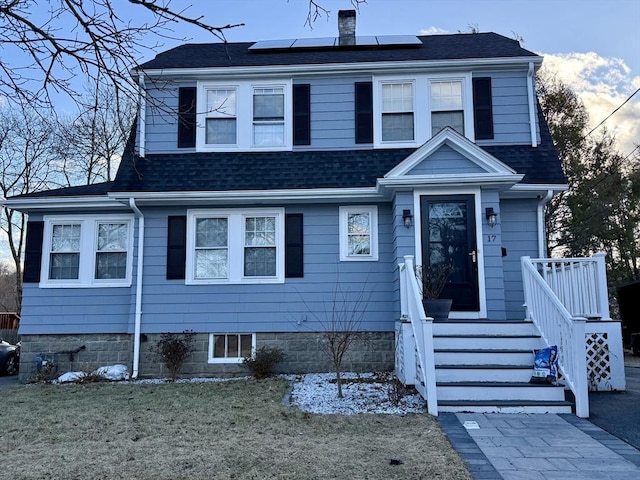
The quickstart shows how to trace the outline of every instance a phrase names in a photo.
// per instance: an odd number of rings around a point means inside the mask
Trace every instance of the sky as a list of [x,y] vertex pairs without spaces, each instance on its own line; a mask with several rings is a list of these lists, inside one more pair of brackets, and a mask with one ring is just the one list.
[[[495,32],[509,37],[522,39],[525,48],[545,57],[544,68],[550,68],[562,80],[573,88],[585,104],[594,128],[640,87],[640,0],[368,0],[358,8],[356,35],[435,34],[466,32],[472,26],[483,32]],[[314,0],[329,11],[328,17],[322,15],[309,27],[306,23],[309,0],[171,0],[171,6],[180,9],[186,8],[185,15],[203,16],[202,21],[215,26],[244,23],[244,26],[226,30],[227,41],[246,41],[337,36],[337,11],[353,8],[351,0]],[[623,107],[603,124],[616,138],[619,151],[625,156],[633,151],[640,141],[640,91]],[[156,52],[161,52],[187,41],[199,43],[217,41],[208,33],[189,26],[175,24],[174,40],[166,39]],[[112,0],[123,16],[137,17],[141,9],[124,0]],[[0,260],[6,255],[6,239],[0,239]],[[151,59],[154,55],[150,53],[141,62]]]

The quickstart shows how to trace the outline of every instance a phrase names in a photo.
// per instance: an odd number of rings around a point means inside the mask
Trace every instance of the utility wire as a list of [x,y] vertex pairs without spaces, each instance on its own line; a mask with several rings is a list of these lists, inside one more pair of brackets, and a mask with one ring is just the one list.
[[613,115],[619,110],[627,103],[639,92],[640,92],[640,88],[638,88],[635,92],[628,97],[625,101],[612,112],[603,120],[595,127],[582,138],[586,138],[603,124]]

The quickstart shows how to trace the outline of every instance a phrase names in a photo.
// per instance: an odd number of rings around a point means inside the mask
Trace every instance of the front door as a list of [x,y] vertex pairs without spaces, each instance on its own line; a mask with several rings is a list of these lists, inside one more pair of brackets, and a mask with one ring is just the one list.
[[452,196],[421,196],[421,224],[422,246],[422,262],[425,267],[436,268],[440,265],[445,264],[451,265],[449,277],[440,298],[449,298],[453,300],[452,311],[479,311],[478,270],[474,199],[474,195],[454,195]]

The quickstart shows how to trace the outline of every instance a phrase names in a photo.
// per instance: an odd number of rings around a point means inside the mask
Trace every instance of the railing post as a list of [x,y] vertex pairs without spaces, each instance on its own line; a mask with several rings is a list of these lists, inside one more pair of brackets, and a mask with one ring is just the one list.
[[596,263],[596,271],[597,293],[599,308],[602,320],[611,320],[609,306],[606,272],[606,263],[605,261],[606,253],[600,252],[593,255],[593,258]]
[[525,319],[531,319],[530,313],[529,298],[528,299],[529,294],[528,281],[529,281],[528,276],[529,274],[525,266],[525,264],[531,263],[531,258],[528,256],[522,256],[521,259],[521,270],[523,278],[523,290],[525,313]]
[[427,403],[428,413],[435,416],[438,416],[437,395],[435,373],[435,363],[433,337],[433,319],[430,317],[421,320],[423,337],[424,353],[424,364],[423,369],[425,373],[425,387],[427,394]]
[[406,267],[405,263],[398,264],[399,270],[400,296],[401,319],[408,318],[407,296],[408,292],[407,290]]
[[575,385],[576,415],[582,418],[589,418],[589,403],[587,377],[586,354],[585,327],[586,318],[572,318],[573,328],[573,333],[572,338],[573,342],[574,362],[575,367],[573,380]]

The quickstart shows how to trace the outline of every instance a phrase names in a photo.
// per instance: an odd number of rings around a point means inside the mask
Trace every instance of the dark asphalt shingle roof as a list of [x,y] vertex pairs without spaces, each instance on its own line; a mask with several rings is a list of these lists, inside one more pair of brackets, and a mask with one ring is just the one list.
[[265,51],[249,51],[254,42],[229,43],[185,44],[161,53],[148,62],[142,64],[137,68],[146,69],[198,68],[215,67],[241,67],[271,65],[303,65],[322,64],[426,60],[447,60],[485,58],[505,58],[535,56],[537,55],[521,47],[517,41],[495,33],[477,33],[472,34],[438,35],[420,36],[421,44],[417,46],[332,48],[312,49],[296,49]]
[[66,197],[77,196],[81,197],[90,196],[98,196],[105,195],[114,188],[114,181],[109,182],[95,183],[96,184],[66,187],[29,193],[16,196],[9,198],[29,198],[52,197]]

